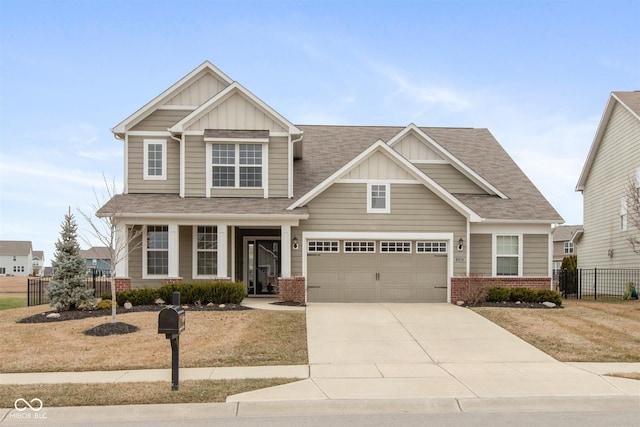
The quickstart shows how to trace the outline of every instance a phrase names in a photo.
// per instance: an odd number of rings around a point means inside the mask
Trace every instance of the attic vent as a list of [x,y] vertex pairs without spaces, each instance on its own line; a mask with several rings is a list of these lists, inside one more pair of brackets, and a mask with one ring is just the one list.
[[214,129],[205,129],[204,134],[205,139],[257,139],[261,140],[269,138],[269,130],[236,130]]

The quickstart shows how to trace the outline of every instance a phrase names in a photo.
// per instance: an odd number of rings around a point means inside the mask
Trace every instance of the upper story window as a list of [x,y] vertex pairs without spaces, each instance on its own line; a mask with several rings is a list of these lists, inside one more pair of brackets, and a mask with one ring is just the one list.
[[145,139],[143,142],[144,148],[144,167],[143,178],[146,180],[166,180],[166,163],[167,153],[166,140]]
[[212,144],[212,187],[242,188],[262,188],[263,157],[261,144]]
[[367,213],[390,213],[390,185],[387,183],[369,183],[367,186]]
[[628,218],[628,204],[627,197],[622,197],[620,200],[620,230],[622,231],[626,231],[628,226],[627,220]]
[[574,243],[572,242],[564,242],[564,254],[573,254],[574,250]]
[[504,236],[496,236],[496,276],[519,276],[519,256],[520,252],[519,241],[519,236],[515,235],[508,235]]

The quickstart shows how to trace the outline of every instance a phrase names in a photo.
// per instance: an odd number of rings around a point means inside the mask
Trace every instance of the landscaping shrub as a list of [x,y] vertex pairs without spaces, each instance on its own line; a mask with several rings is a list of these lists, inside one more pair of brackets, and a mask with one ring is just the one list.
[[198,282],[194,283],[186,283],[166,285],[157,290],[160,297],[169,304],[172,300],[172,295],[174,291],[179,291],[181,303],[188,304],[192,304],[198,301],[203,304],[213,303],[216,304],[238,304],[243,300],[246,295],[246,291],[243,282]]
[[126,291],[116,293],[117,305],[122,306],[126,301],[130,302],[133,306],[140,305],[153,305],[158,297],[158,289],[144,288],[142,289],[133,289]]
[[496,287],[488,289],[486,301],[489,302],[499,302],[508,301],[510,298],[510,289],[503,287]]
[[541,303],[546,301],[555,303],[559,307],[562,303],[561,295],[557,291],[547,290],[533,290],[526,288],[516,288],[494,287],[488,290],[486,301],[489,302],[504,302],[509,301],[513,302],[534,303]]
[[112,307],[112,300],[110,299],[104,299],[104,298],[97,304],[96,308],[99,309],[111,309]]

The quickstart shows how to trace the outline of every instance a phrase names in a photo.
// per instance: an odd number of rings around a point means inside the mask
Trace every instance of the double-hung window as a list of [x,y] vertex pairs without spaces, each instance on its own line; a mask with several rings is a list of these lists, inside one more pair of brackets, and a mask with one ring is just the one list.
[[262,183],[263,162],[262,149],[262,144],[212,144],[212,183],[213,187],[237,188],[262,188]]
[[515,235],[500,235],[496,237],[496,276],[519,276],[519,236]]
[[146,273],[150,276],[168,276],[169,254],[169,233],[168,226],[164,225],[159,226],[155,225],[149,225],[146,229]]
[[143,159],[144,163],[143,178],[146,180],[166,180],[166,165],[167,153],[166,140],[144,139],[143,143],[144,149]]
[[387,183],[368,183],[367,188],[367,213],[390,213],[390,185]]
[[217,255],[218,250],[217,231],[217,226],[196,226],[195,229],[195,250],[196,254],[195,259],[195,268],[197,276],[213,276],[217,275]]
[[574,250],[574,243],[569,241],[565,242],[564,243],[564,254],[573,254]]

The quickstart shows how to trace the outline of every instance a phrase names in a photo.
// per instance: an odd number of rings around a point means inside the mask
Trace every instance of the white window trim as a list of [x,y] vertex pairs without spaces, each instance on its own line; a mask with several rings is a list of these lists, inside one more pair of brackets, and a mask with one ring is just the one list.
[[[367,183],[367,213],[390,213],[390,192],[391,186],[389,181],[371,181]],[[385,186],[385,208],[372,208],[372,185],[381,185]]]
[[[198,275],[198,263],[197,254],[199,251],[214,252],[217,254],[216,259],[218,259],[220,255],[218,233],[218,227],[215,225],[194,225],[192,228],[192,279],[215,279],[219,278],[219,274],[211,275]],[[216,245],[217,249],[213,250],[204,250],[198,249],[198,226],[207,227],[214,227],[216,235]],[[216,265],[216,271],[218,274],[218,265]]]
[[[167,141],[163,139],[144,139],[143,142],[143,180],[167,180]],[[149,175],[148,171],[149,167],[148,163],[149,159],[149,144],[160,144],[162,147],[162,171],[161,175]]]
[[619,216],[620,218],[620,231],[627,231],[628,229],[628,200],[626,196],[623,196],[620,200],[620,212]]
[[[492,234],[492,277],[521,277],[523,272],[523,234],[519,233],[502,233],[498,234]],[[518,271],[517,275],[497,275],[497,237],[518,237]],[[510,256],[508,255],[499,255],[502,256]]]
[[168,254],[168,273],[171,269],[171,243],[170,238],[171,230],[169,225],[165,224],[151,224],[146,226],[145,224],[142,239],[143,239],[142,250],[143,248],[142,271],[142,279],[150,279],[167,278],[171,276],[169,274],[163,275],[156,275],[148,274],[148,260],[147,256],[148,252],[148,242],[147,235],[149,226],[166,226],[168,231],[168,240],[169,238],[168,247],[166,251]]
[[563,246],[564,248],[564,254],[573,254],[574,252],[574,243],[570,241],[566,241]]
[[[264,143],[250,142],[224,141],[217,141],[206,144],[206,179],[207,197],[210,197],[211,189],[238,189],[240,190],[249,189],[253,190],[260,189],[265,189],[265,199],[267,196],[267,190],[268,161],[266,161],[268,157],[268,144]],[[228,187],[213,186],[213,173],[212,169],[214,165],[212,157],[213,152],[212,148],[214,144],[221,144],[234,145],[235,152],[234,159],[234,164],[230,165],[219,165],[222,166],[233,166],[234,170],[234,187]],[[261,145],[261,165],[240,165],[240,144],[249,145]],[[262,185],[259,187],[240,187],[240,167],[261,167],[261,175]]]

